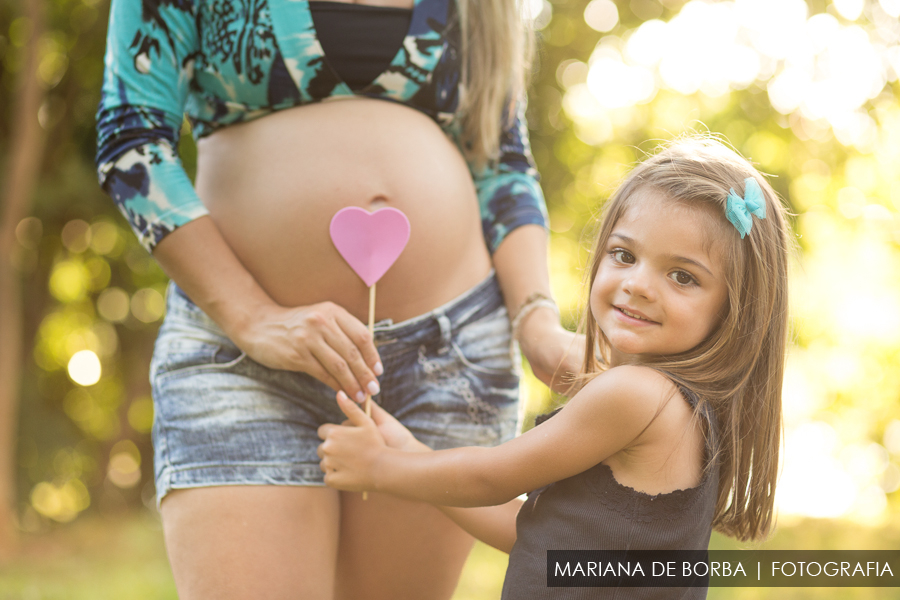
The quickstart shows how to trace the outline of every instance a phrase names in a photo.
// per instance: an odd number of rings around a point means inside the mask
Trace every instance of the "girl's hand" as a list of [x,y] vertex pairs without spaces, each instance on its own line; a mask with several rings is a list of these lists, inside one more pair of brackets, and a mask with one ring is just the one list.
[[244,328],[236,333],[235,343],[254,360],[269,368],[305,372],[336,390],[343,390],[350,397],[362,403],[366,394],[377,395],[380,391],[376,376],[383,374],[383,368],[372,338],[366,326],[343,308],[330,301],[308,306],[287,308],[272,304],[258,310]]
[[[414,436],[405,426],[379,405],[373,401],[371,405],[371,417],[388,447],[411,452],[430,452],[431,448],[418,440]],[[339,404],[349,400],[343,392],[337,392],[337,399]],[[326,424],[320,430],[320,437],[323,430],[327,432],[332,425]],[[341,424],[345,426],[353,426],[352,422],[348,419]]]
[[518,334],[520,346],[536,377],[557,393],[572,396],[579,388],[572,386],[576,376],[581,370],[583,365],[585,340],[583,335],[573,333],[562,327],[556,314],[548,309],[539,309],[528,315],[522,323]]
[[[380,455],[389,448],[375,421],[366,415],[360,407],[351,401],[343,394],[339,393],[337,399],[340,408],[348,418],[349,425],[325,424],[318,429],[318,436],[325,441],[316,450],[320,459],[320,467],[325,474],[325,483],[330,487],[346,491],[367,491],[375,488],[375,471]],[[415,439],[399,422],[384,419],[386,412],[373,403],[373,412],[379,412],[387,431],[396,443],[406,444]],[[409,435],[408,439],[403,432]]]

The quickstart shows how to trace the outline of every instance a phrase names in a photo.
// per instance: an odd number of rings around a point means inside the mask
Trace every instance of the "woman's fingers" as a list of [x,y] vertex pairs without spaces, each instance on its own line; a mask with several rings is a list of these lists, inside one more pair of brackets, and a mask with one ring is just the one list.
[[338,390],[342,388],[342,384],[329,373],[324,366],[314,355],[310,354],[309,358],[305,363],[300,365],[300,370],[312,376],[334,390]]
[[342,356],[330,345],[326,343],[322,343],[311,348],[314,358],[324,370],[328,377],[332,378],[337,384],[333,389],[344,391],[359,402],[365,399],[365,394],[356,376]]
[[261,312],[258,319],[242,333],[238,345],[256,361],[270,368],[306,372],[335,390],[345,390],[354,400],[363,401],[366,394],[378,389],[376,374],[383,369],[371,336],[365,326],[343,308],[332,302],[323,302],[314,305],[290,308],[277,307]]
[[338,324],[343,332],[354,346],[361,354],[360,359],[365,367],[371,369],[375,376],[379,376],[383,374],[384,370],[372,336],[367,327],[360,321],[344,310],[336,319]]
[[[359,402],[363,402],[366,395],[377,395],[381,391],[374,372],[369,366],[363,356],[363,351],[345,331],[336,323],[334,328],[324,332],[323,338],[324,344],[319,350],[317,357],[319,361],[328,366],[329,373],[342,384],[340,388],[347,392],[349,396]],[[363,329],[365,336],[357,336],[357,341],[375,350],[367,330]]]
[[358,402],[363,402],[366,395],[375,395],[381,391],[376,377],[383,369],[371,335],[365,325],[341,307],[331,302],[324,302],[304,309],[304,319],[303,334],[299,341],[305,343],[305,348],[336,384],[333,389],[345,391],[352,398]]

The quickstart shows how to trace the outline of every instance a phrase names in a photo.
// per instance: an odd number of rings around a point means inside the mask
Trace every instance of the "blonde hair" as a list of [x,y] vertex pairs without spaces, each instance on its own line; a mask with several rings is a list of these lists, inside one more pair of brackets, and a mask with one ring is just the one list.
[[530,66],[533,49],[533,38],[529,20],[523,18],[521,0],[458,0],[462,43],[462,74],[463,92],[457,113],[461,118],[464,152],[482,166],[498,157],[501,131],[516,116],[517,102],[524,98],[527,72]]
[[[787,336],[789,234],[785,208],[765,178],[737,153],[709,136],[692,136],[675,141],[634,169],[609,201],[593,249],[587,284],[588,296],[611,233],[641,188],[651,188],[673,203],[703,209],[697,214],[707,232],[713,227],[724,258],[727,301],[720,325],[699,345],[679,355],[652,357],[641,363],[665,373],[700,396],[695,418],[708,402],[718,422],[719,486],[713,525],[717,531],[744,540],[763,538],[771,529],[781,433],[781,395]],[[743,240],[725,216],[725,204],[730,188],[743,196],[745,178],[754,177],[765,195],[766,219],[753,218],[752,229]],[[606,370],[610,357],[610,346],[590,311],[585,309],[581,327],[586,335],[585,378]]]

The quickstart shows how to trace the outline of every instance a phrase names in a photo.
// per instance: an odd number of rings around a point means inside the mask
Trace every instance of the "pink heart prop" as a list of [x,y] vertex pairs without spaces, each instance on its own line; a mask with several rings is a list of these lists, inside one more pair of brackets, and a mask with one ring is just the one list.
[[404,213],[396,208],[382,208],[371,213],[359,207],[347,207],[335,213],[330,225],[330,234],[333,242],[340,254],[368,287],[374,285],[395,262],[407,244],[410,234],[410,224]]

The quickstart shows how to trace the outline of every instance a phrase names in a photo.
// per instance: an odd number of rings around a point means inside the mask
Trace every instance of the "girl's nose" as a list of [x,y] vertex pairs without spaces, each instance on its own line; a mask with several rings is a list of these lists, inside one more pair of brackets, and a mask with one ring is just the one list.
[[656,297],[656,293],[648,273],[643,272],[643,269],[634,269],[623,282],[623,290],[633,296],[637,296],[649,301],[653,301]]

